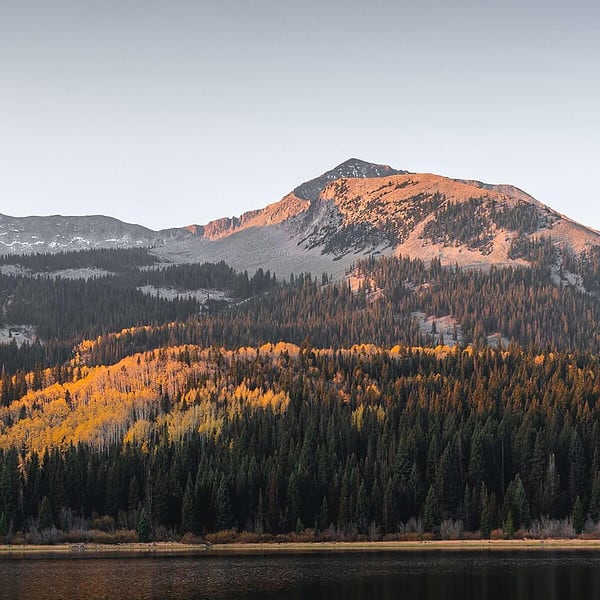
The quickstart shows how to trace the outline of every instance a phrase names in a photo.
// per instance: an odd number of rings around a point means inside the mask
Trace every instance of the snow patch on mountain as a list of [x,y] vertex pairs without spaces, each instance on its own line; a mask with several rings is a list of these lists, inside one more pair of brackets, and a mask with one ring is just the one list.
[[24,343],[34,343],[37,339],[36,330],[34,326],[30,325],[6,325],[0,328],[0,344],[9,344],[15,342],[17,347],[21,347]]
[[0,265],[0,274],[4,275],[13,276],[34,276],[34,274],[31,270],[21,266],[17,264],[7,264],[3,265]]
[[82,280],[96,279],[102,277],[116,275],[113,273],[102,269],[94,268],[81,268],[65,269],[54,271],[50,271],[36,272],[17,264],[8,264],[4,265],[0,265],[0,274],[11,276],[38,277],[45,277],[54,279],[58,278],[76,280]]
[[420,331],[422,335],[432,336],[435,343],[451,346],[460,345],[464,345],[464,336],[459,322],[450,315],[439,316],[429,315],[420,311],[416,311],[410,314],[418,322]]
[[102,269],[94,268],[75,268],[71,269],[66,269],[44,273],[40,273],[41,276],[47,276],[54,279],[58,278],[76,280],[82,280],[96,279],[108,276],[114,276],[114,273]]
[[204,305],[211,301],[232,302],[233,300],[226,290],[212,289],[184,290],[180,290],[169,287],[157,287],[150,285],[137,287],[138,290],[147,295],[168,300],[183,299],[193,299]]

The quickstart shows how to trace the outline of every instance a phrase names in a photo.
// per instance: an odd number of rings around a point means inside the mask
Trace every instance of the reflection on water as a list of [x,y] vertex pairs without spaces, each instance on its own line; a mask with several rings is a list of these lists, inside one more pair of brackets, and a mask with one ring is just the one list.
[[239,557],[161,558],[70,560],[0,560],[0,598],[31,600],[136,600],[205,599],[209,600],[247,598],[252,600],[299,599],[372,600],[410,599],[419,600],[501,600],[586,600],[600,597],[600,555],[592,553],[477,553],[463,554],[421,553]]

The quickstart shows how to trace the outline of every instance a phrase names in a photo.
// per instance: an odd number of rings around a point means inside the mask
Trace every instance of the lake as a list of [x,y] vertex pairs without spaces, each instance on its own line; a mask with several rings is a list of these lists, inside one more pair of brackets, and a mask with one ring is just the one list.
[[437,552],[409,553],[326,554],[188,558],[84,559],[0,560],[0,598],[31,600],[105,600],[236,599],[240,598],[268,600],[282,599],[389,600],[393,599],[448,600],[488,599],[533,600],[586,600],[600,597],[600,554],[592,552],[469,552]]

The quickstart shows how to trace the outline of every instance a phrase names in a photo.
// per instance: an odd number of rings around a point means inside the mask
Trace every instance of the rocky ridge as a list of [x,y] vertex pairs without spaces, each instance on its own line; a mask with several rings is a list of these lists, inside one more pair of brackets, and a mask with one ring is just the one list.
[[436,175],[411,173],[351,158],[326,173],[297,187],[281,200],[261,209],[199,225],[155,231],[104,216],[74,217],[53,216],[17,218],[0,215],[0,253],[43,252],[105,247],[152,247],[157,255],[166,261],[187,262],[224,260],[237,269],[265,268],[286,276],[291,271],[328,272],[339,275],[360,256],[371,254],[402,254],[425,259],[438,258],[444,264],[485,267],[496,264],[527,264],[531,244],[541,238],[548,238],[558,247],[580,254],[600,245],[600,234],[565,217],[513,186],[488,184],[472,180],[453,179]]

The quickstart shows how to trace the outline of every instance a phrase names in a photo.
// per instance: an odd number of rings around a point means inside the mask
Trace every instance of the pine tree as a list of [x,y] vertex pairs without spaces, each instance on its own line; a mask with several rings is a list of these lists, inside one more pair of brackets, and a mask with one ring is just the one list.
[[573,526],[577,534],[582,533],[584,525],[585,519],[584,511],[582,502],[579,496],[577,496],[574,503],[572,516],[573,522]]
[[528,526],[530,521],[530,507],[526,491],[519,475],[517,475],[515,479],[514,501],[514,505],[518,511],[519,515],[519,526]]
[[573,431],[570,442],[569,451],[569,462],[570,468],[569,479],[569,483],[571,498],[575,499],[576,496],[580,496],[585,490],[586,477],[585,479],[586,468],[585,453],[579,436],[577,432]]
[[503,514],[507,516],[510,511],[513,516],[515,526],[517,529],[528,525],[530,520],[530,512],[528,498],[520,476],[517,474],[508,487],[504,499]]
[[196,507],[191,478],[191,474],[188,477],[182,502],[181,517],[181,533],[198,533],[198,520],[196,514]]
[[159,523],[166,523],[169,521],[170,511],[170,502],[169,504],[170,491],[168,477],[167,473],[159,467],[153,477],[151,512],[154,520]]
[[41,501],[39,510],[38,515],[38,520],[40,529],[43,530],[51,529],[54,525],[52,511],[48,497],[44,496]]
[[108,472],[105,509],[107,514],[116,517],[119,507],[119,498],[120,494],[119,483],[119,476],[116,464],[114,463],[110,465]]
[[138,518],[136,528],[137,535],[140,542],[148,542],[150,535],[150,519],[148,511],[145,506],[138,509]]
[[397,502],[396,493],[391,479],[389,479],[385,490],[383,501],[383,513],[382,518],[384,531],[387,533],[395,531],[397,529],[398,519]]
[[592,484],[590,499],[590,515],[593,521],[596,523],[600,520],[600,472],[596,471],[594,474]]
[[255,531],[258,533],[263,533],[265,528],[266,520],[266,513],[263,496],[262,489],[260,489],[258,498]]
[[139,484],[136,476],[134,475],[131,479],[129,484],[128,493],[128,510],[132,511],[136,510],[140,501]]
[[[557,510],[557,504],[560,487],[560,479],[558,471],[556,467],[555,458],[554,454],[550,454],[546,471],[546,475],[543,489],[542,500],[542,513],[550,517],[554,517]],[[598,489],[599,495],[598,499],[600,502],[600,486]]]
[[322,531],[326,530],[330,523],[329,518],[329,510],[328,506],[327,499],[324,495],[321,505],[319,513],[318,524],[318,528]]
[[18,455],[16,449],[12,448],[4,454],[4,461],[0,473],[0,512],[4,513],[7,523],[17,526],[20,519],[18,514],[19,504],[19,494],[21,478],[19,472]]
[[425,502],[423,516],[423,526],[426,531],[435,533],[439,531],[442,517],[437,491],[433,485],[431,485],[428,491]]
[[300,519],[300,504],[301,498],[296,476],[293,472],[291,474],[288,481],[287,496],[287,517],[288,527],[290,531],[296,526],[298,519]]
[[222,477],[218,490],[216,500],[216,524],[218,530],[227,530],[232,528],[234,523],[234,519],[232,506],[230,492],[226,483],[225,477]]
[[463,514],[465,526],[467,530],[473,530],[474,526],[473,522],[474,520],[472,512],[472,500],[470,487],[468,483],[466,483],[465,486],[463,504]]
[[355,519],[354,519],[360,531],[364,533],[366,531],[369,520],[369,503],[364,481],[362,481],[358,491],[356,503]]
[[503,525],[504,534],[506,538],[511,539],[514,537],[515,531],[512,513],[513,512],[509,511],[506,520]]
[[341,490],[340,490],[338,510],[338,529],[343,530],[350,524],[352,512],[350,506],[351,502],[348,479],[345,473],[342,478]]
[[537,433],[534,445],[533,452],[528,473],[528,487],[532,492],[531,499],[532,497],[531,508],[535,513],[538,513],[544,499],[542,499],[544,487],[545,455],[547,455],[544,431],[540,429]]
[[481,534],[484,539],[489,539],[491,534],[492,528],[492,516],[491,512],[490,499],[487,490],[482,483],[482,504],[480,522],[480,528]]

